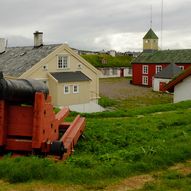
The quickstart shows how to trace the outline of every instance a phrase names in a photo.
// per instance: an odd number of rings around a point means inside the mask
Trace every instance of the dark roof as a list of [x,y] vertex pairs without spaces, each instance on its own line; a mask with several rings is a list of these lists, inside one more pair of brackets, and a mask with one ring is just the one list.
[[19,47],[8,47],[5,52],[0,54],[0,71],[3,71],[4,75],[9,75],[14,77],[18,77],[28,70],[38,62],[47,56],[57,48],[61,45],[60,44],[57,44],[53,45],[46,45],[35,48],[33,46]]
[[188,68],[180,73],[180,74],[176,76],[164,87],[166,91],[167,89],[169,92],[173,92],[174,90],[174,88],[177,84],[181,82],[189,76],[191,75],[191,67]]
[[151,28],[150,30],[149,28],[149,30],[143,38],[144,39],[158,39],[158,37]]
[[91,79],[86,76],[86,75],[79,71],[75,71],[77,72],[55,72],[51,73],[52,76],[61,83],[66,82],[71,82],[86,81],[90,81]]
[[161,71],[154,75],[156,76],[153,77],[158,78],[171,79],[178,74],[182,72],[181,68],[176,65],[177,64],[172,63],[167,66]]
[[137,63],[150,64],[148,63],[154,64],[152,63],[157,64],[158,63],[163,64],[161,63],[168,64],[172,63],[179,64],[191,64],[191,49],[181,49],[179,50],[163,50],[148,52],[143,52],[136,58],[131,62],[133,63]]

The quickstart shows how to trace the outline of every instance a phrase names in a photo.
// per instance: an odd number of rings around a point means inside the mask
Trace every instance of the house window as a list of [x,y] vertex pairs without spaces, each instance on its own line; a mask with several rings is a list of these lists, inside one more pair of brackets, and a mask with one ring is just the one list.
[[117,70],[118,72],[117,68],[113,68],[112,73],[113,75],[117,75]]
[[184,66],[179,66],[181,70],[184,70]]
[[156,74],[160,72],[161,70],[162,72],[162,66],[161,65],[157,65],[156,68]]
[[148,76],[143,76],[142,79],[142,84],[144,85],[148,85]]
[[130,68],[129,67],[128,74],[132,74],[132,68]]
[[103,69],[103,74],[109,76],[109,69]]
[[64,94],[70,94],[70,86],[69,85],[65,85],[64,88]]
[[73,93],[79,93],[79,85],[73,85]]
[[142,72],[144,74],[148,74],[148,65],[143,65]]
[[58,69],[61,69],[68,68],[68,56],[58,56]]

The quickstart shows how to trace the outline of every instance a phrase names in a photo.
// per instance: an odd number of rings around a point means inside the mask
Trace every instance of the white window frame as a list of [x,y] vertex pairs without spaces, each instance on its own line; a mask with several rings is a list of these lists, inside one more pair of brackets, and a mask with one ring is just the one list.
[[[70,85],[64,85],[64,94],[70,94]],[[68,91],[66,91],[66,88],[68,88]]]
[[57,69],[68,69],[69,67],[69,56],[67,55],[58,55],[57,60]]
[[110,72],[108,68],[104,68],[103,71],[103,75],[105,76],[109,76],[110,74]]
[[129,68],[128,70],[128,74],[132,74],[132,68]]
[[117,68],[113,68],[112,71],[112,75],[117,75],[118,73],[118,72]]
[[[74,94],[78,94],[79,92],[79,85],[75,84],[73,86],[73,92]],[[75,87],[77,87],[77,91],[75,91]]]
[[142,84],[144,85],[148,85],[148,76],[142,76]]
[[162,72],[162,65],[156,65],[156,72],[155,70],[156,74],[160,72],[161,70]]
[[142,68],[142,74],[148,74],[148,65],[143,65]]
[[180,65],[182,66],[179,66],[181,70],[184,70],[184,66]]

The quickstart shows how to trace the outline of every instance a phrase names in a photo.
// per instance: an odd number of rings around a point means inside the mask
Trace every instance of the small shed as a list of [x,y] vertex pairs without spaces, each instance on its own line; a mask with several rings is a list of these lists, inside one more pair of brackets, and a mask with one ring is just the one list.
[[172,63],[168,65],[162,70],[156,74],[154,75],[153,80],[153,91],[165,91],[164,87],[168,82],[172,80],[172,78],[176,76],[177,75],[182,72],[181,68],[175,64],[173,63]]

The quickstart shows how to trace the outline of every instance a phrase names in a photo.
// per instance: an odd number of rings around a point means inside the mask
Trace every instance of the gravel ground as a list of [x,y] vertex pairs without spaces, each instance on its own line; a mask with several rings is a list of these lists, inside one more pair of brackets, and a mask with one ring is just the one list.
[[141,97],[150,96],[156,93],[152,91],[152,88],[137,86],[130,84],[130,80],[126,78],[108,78],[106,79],[100,79],[100,95],[102,96],[106,96],[110,98],[117,99],[125,99],[133,97]]

